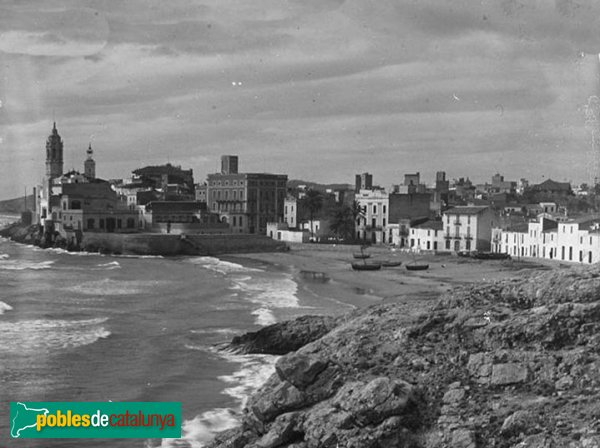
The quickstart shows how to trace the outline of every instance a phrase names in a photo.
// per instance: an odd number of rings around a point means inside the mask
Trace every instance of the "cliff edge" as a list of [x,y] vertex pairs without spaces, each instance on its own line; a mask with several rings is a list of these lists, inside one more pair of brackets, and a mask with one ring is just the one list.
[[[278,359],[275,374],[246,403],[241,427],[218,435],[211,448],[339,448],[445,447],[578,448],[600,447],[600,267],[574,268],[533,273],[529,277],[460,288],[445,295],[431,311],[411,321],[400,308],[392,304],[374,306],[337,320],[317,321],[311,328],[308,317],[298,325],[304,341],[313,341]],[[236,340],[248,351],[252,344],[250,338]],[[295,326],[285,325],[285,338],[294,339],[289,330]],[[279,353],[285,343],[275,336]],[[260,352],[270,351],[261,338]],[[268,334],[277,334],[276,326]]]

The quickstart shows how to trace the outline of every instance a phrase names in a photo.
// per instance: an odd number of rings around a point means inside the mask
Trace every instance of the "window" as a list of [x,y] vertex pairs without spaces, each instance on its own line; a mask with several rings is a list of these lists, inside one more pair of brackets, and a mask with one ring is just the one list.
[[386,205],[383,205],[383,212],[385,215],[386,211]]
[[373,205],[373,214],[376,214],[377,212],[377,205]]
[[94,229],[94,227],[95,223],[93,218],[89,218],[87,221],[87,228],[90,229]]
[[232,223],[232,224],[235,228],[236,224],[236,216],[233,216]]
[[134,228],[135,226],[135,220],[132,218],[127,218],[127,228]]
[[451,243],[449,239],[447,240],[446,241],[446,249],[449,250],[450,250],[451,246]]
[[386,226],[386,220],[387,219],[383,218],[383,226]]
[[99,219],[99,227],[100,229],[104,229],[105,225],[104,227],[105,222],[104,219]]

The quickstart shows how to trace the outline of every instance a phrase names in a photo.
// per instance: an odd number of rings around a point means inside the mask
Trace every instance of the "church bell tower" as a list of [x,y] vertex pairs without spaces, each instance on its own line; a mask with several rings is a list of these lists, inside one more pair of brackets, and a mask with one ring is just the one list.
[[87,156],[87,158],[84,163],[84,175],[90,180],[95,178],[95,162],[93,158],[93,151],[90,143],[88,148],[86,152]]
[[50,181],[55,178],[60,177],[63,173],[63,142],[57,131],[55,121],[54,123],[52,132],[48,137],[46,143],[46,179]]

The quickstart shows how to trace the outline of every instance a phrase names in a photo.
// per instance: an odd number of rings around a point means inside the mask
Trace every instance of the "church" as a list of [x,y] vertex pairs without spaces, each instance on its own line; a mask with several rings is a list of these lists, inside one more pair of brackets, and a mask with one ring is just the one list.
[[91,144],[87,148],[82,173],[74,170],[64,173],[63,142],[54,122],[52,131],[46,141],[46,169],[42,185],[37,187],[36,220],[43,229],[44,236],[49,244],[60,235],[70,243],[78,245],[81,240],[83,232],[136,232],[143,228],[144,223],[139,210],[119,200],[118,196],[107,181],[96,177],[96,165]]

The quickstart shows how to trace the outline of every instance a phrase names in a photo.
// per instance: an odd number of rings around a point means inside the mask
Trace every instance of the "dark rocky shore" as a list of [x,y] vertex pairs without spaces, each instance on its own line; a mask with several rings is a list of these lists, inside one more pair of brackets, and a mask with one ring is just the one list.
[[276,364],[276,373],[249,400],[245,408],[241,427],[220,434],[210,448],[315,448],[319,447],[388,448],[398,447],[455,448],[498,447],[529,448],[590,448],[600,445],[600,268],[573,268],[533,273],[529,277],[466,287],[447,293],[430,312],[412,320],[396,305],[386,304],[355,312],[343,318],[304,317],[295,321],[275,325],[234,340],[231,348],[239,351],[280,354],[289,350]]

